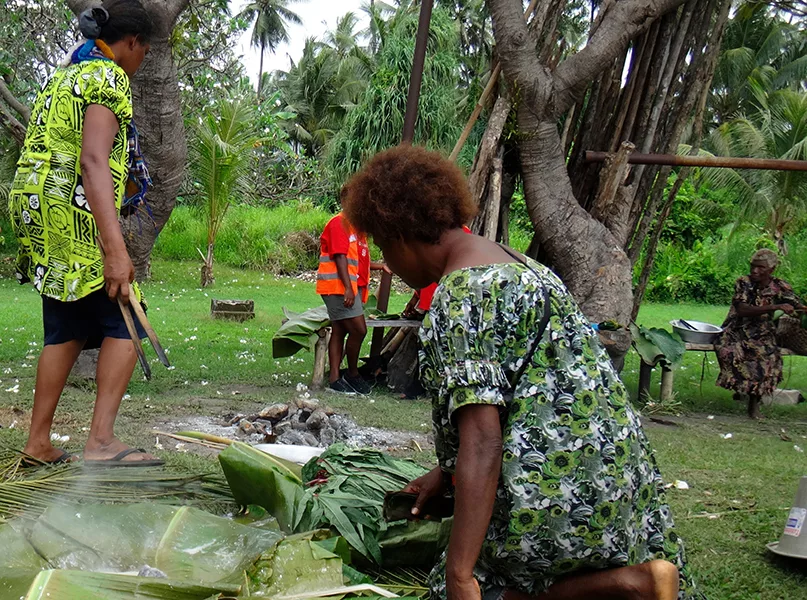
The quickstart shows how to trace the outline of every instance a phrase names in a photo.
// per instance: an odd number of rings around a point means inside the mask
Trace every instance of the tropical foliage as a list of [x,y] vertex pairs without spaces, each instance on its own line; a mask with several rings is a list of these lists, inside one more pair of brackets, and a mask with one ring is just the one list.
[[228,208],[234,201],[248,199],[252,192],[251,181],[255,159],[254,149],[260,144],[256,123],[255,111],[251,104],[241,98],[233,98],[228,101],[222,101],[201,119],[200,123],[195,127],[191,162],[195,183],[204,202],[207,229],[206,254],[202,253],[203,260],[201,284],[205,287],[213,283],[213,255],[215,242]]

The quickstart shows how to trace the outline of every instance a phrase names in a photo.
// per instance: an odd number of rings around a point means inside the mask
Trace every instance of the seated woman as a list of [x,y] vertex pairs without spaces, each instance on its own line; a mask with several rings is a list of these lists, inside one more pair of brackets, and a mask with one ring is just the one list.
[[353,226],[373,237],[391,270],[416,290],[441,281],[421,330],[421,366],[423,380],[433,397],[433,419],[439,466],[407,487],[420,495],[412,512],[418,516],[425,501],[454,487],[456,513],[446,558],[432,573],[433,594],[453,600],[489,598],[674,600],[695,597],[695,589],[685,567],[683,543],[674,531],[670,509],[664,498],[662,479],[628,396],[596,334],[560,280],[545,267],[510,252],[484,238],[463,233],[462,226],[476,212],[461,170],[438,154],[415,147],[398,147],[376,155],[353,180],[343,209]]
[[772,319],[773,313],[780,309],[791,316],[797,310],[804,310],[789,284],[772,276],[778,264],[778,255],[770,249],[760,249],[751,258],[750,275],[739,278],[735,285],[735,293],[729,313],[723,325],[724,333],[715,345],[720,368],[717,385],[746,396],[748,400],[748,417],[759,420],[761,398],[774,392],[783,378],[783,366],[780,350],[776,342],[776,324]]

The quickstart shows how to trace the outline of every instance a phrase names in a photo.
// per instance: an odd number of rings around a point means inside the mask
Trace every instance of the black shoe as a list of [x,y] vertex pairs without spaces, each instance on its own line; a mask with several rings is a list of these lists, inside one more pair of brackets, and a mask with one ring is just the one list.
[[335,393],[339,393],[347,395],[356,395],[356,390],[349,384],[344,376],[338,380],[330,384],[328,390]]
[[361,395],[366,396],[370,394],[372,390],[371,386],[361,377],[351,377],[350,375],[346,375],[342,378],[357,394]]

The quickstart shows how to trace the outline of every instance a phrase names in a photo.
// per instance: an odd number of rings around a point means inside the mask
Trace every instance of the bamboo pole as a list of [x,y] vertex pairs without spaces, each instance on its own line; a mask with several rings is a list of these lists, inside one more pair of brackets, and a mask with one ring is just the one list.
[[[678,166],[716,168],[748,169],[763,170],[792,171],[807,171],[807,161],[793,160],[723,157],[706,157],[681,155],[632,153],[628,159],[628,164]],[[596,163],[603,162],[612,154],[604,152],[586,151],[585,156],[585,161]]]
[[[452,162],[456,160],[468,138],[487,101],[497,84],[501,71],[501,66],[497,59],[494,63],[488,83],[482,93],[466,125],[449,158]],[[529,16],[534,12],[539,0],[532,0],[524,14],[525,20],[529,20]]]

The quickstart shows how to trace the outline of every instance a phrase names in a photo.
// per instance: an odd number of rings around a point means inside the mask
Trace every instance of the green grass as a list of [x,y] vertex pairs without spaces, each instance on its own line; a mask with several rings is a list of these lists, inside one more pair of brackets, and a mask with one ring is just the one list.
[[[669,496],[695,575],[710,599],[807,599],[805,576],[775,562],[766,554],[765,544],[778,538],[800,477],[805,471],[805,456],[792,448],[796,444],[807,450],[807,420],[804,407],[766,409],[772,418],[763,424],[746,422],[726,391],[714,387],[717,368],[713,362],[700,388],[701,356],[690,352],[676,378],[676,392],[689,413],[678,428],[650,424],[647,430],[666,480],[687,480],[690,490],[669,490]],[[117,428],[124,441],[154,449],[153,428],[170,419],[192,416],[217,417],[229,412],[248,412],[269,403],[294,398],[297,384],[309,382],[312,358],[308,353],[276,362],[271,356],[271,336],[281,322],[281,306],[299,311],[320,304],[312,284],[291,278],[278,278],[265,272],[237,270],[218,263],[216,287],[203,291],[198,288],[199,263],[158,260],[154,264],[154,280],[143,286],[149,302],[150,317],[175,367],[171,372],[159,365],[151,352],[154,376],[150,384],[136,377],[122,406]],[[7,277],[0,280],[0,377],[0,445],[22,446],[32,401],[36,358],[41,348],[40,298],[29,286],[21,287]],[[415,431],[430,430],[430,403],[402,401],[378,391],[369,399],[321,396],[322,400],[341,412],[350,412],[360,424]],[[72,437],[66,448],[80,452],[91,417],[93,386],[74,382],[65,391],[53,430]],[[666,326],[667,321],[681,316],[714,323],[723,322],[726,307],[647,305],[637,321],[645,325]],[[212,320],[209,313],[211,298],[255,299],[256,319],[245,323]],[[158,453],[174,469],[190,471],[216,470],[216,461],[178,452],[168,444]],[[806,389],[803,358],[795,358],[787,386]],[[630,391],[635,392],[639,359],[630,355],[624,375]],[[401,309],[407,298],[403,294],[392,297],[393,310]],[[792,439],[789,443],[778,438],[782,427]],[[434,458],[432,453],[421,453],[419,459]],[[719,515],[716,519],[702,518],[703,513]],[[729,441],[721,437],[725,432],[734,434]],[[709,421],[703,412],[717,415]],[[19,384],[17,393],[8,390]]]
[[[240,268],[266,269],[275,273],[291,273],[317,268],[319,238],[323,228],[332,215],[308,202],[301,201],[273,208],[232,205],[228,211],[216,241],[215,258],[217,264]],[[180,206],[175,209],[167,225],[160,235],[153,254],[157,257],[174,260],[196,261],[199,257],[198,249],[206,250],[206,225],[204,213],[199,209],[187,206]]]

